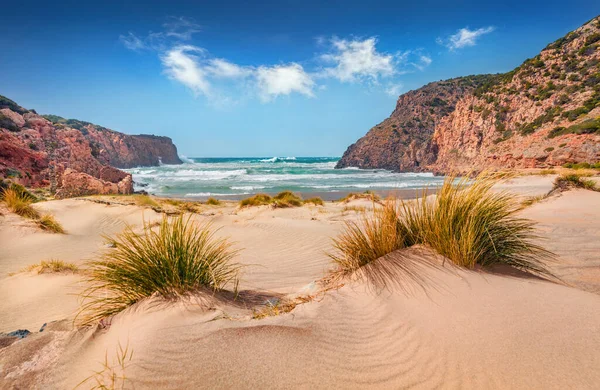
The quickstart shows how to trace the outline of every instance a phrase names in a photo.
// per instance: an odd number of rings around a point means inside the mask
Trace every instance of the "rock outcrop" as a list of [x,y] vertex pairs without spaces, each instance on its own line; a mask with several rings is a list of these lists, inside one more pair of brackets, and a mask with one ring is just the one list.
[[396,108],[388,118],[374,127],[363,137],[349,147],[337,164],[337,168],[351,167],[370,168],[382,168],[397,171],[419,171],[436,161],[436,152],[431,143],[435,129],[441,119],[454,112],[457,102],[491,79],[491,75],[462,77],[428,84],[423,87],[400,96],[397,102]]
[[176,148],[169,138],[146,135],[126,135],[86,122],[65,119],[55,116],[40,116],[35,111],[24,109],[11,100],[0,96],[0,178],[8,178],[27,186],[51,186],[53,190],[57,190],[57,197],[85,195],[96,193],[132,193],[133,185],[131,175],[116,168],[159,165],[160,163],[175,164],[181,163],[178,157]]
[[[432,171],[442,173],[454,172],[461,173],[485,169],[546,167],[571,163],[600,161],[600,17],[596,17],[581,27],[546,47],[540,54],[509,73],[456,79],[433,83],[401,96],[392,115],[349,148],[339,162],[338,167],[355,166],[366,168],[383,168],[399,171]],[[447,103],[445,111],[430,105]],[[428,124],[416,129],[414,123],[424,123]],[[464,86],[464,79],[472,80],[469,86]]]

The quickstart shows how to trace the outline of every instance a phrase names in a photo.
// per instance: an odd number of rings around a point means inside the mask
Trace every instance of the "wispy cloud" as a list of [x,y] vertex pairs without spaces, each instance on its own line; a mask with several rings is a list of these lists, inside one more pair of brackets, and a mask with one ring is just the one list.
[[496,29],[492,26],[487,26],[489,27],[484,27],[473,30],[471,30],[467,27],[459,29],[455,34],[451,35],[445,39],[439,37],[436,41],[437,43],[447,47],[449,50],[454,50],[470,46],[475,46],[477,41],[480,36],[490,33]]
[[192,35],[201,31],[200,25],[199,25],[192,19],[181,16],[179,17],[175,17],[171,16],[163,25],[165,29],[165,36],[170,37],[176,38],[182,40],[190,40],[192,37]]
[[[228,59],[217,57],[204,48],[189,43],[193,36],[201,30],[199,25],[191,19],[181,17],[177,18],[171,17],[163,26],[163,31],[151,32],[142,37],[131,32],[119,37],[120,42],[128,49],[138,52],[144,50],[157,52],[164,69],[164,73],[171,79],[185,86],[196,96],[206,96],[211,103],[231,101],[226,92],[235,90],[235,95],[253,96],[263,102],[270,102],[281,96],[296,94],[314,98],[315,92],[327,89],[325,84],[316,81],[337,80],[344,83],[366,83],[392,96],[397,96],[403,85],[396,80],[396,76],[417,71],[422,71],[433,62],[431,57],[421,49],[392,53],[381,52],[377,47],[377,39],[373,37],[362,39],[355,38],[347,39],[318,37],[316,45],[321,53],[301,63],[314,65],[308,69],[298,62],[271,64],[241,65]],[[386,85],[380,83],[385,79]]]
[[309,97],[314,97],[313,88],[315,83],[312,79],[304,70],[302,66],[296,63],[292,63],[287,65],[278,65],[270,67],[262,66],[256,69],[256,78],[258,87],[260,92],[259,97],[264,101],[269,101],[281,95],[288,95],[294,92],[302,94]]
[[126,35],[120,35],[119,37],[119,41],[127,48],[134,51],[139,51],[147,48],[147,47],[143,40],[131,32],[130,32]]
[[400,82],[395,84],[389,84],[385,89],[385,93],[393,97],[397,97],[399,96],[401,91],[402,91],[403,86]]

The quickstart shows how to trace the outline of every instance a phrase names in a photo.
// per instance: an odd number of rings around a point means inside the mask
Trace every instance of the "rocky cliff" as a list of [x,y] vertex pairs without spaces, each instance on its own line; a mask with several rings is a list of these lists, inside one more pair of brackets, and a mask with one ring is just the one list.
[[431,142],[436,127],[441,119],[454,112],[457,102],[465,96],[472,94],[475,89],[494,77],[490,75],[480,75],[457,78],[428,84],[423,87],[400,96],[397,102],[396,108],[388,118],[371,129],[366,135],[350,146],[337,164],[337,168],[353,166],[363,168],[382,168],[397,171],[420,171],[436,161],[437,153]]
[[[169,138],[146,135],[127,135],[86,122],[75,120],[68,120],[55,116],[40,116],[35,111],[25,109],[9,99],[0,96],[0,178],[10,178],[28,186],[50,186],[57,191],[58,197],[94,193],[127,193],[133,190],[131,176],[115,167],[124,168],[136,166],[158,165],[160,162],[172,164],[181,163],[177,155],[177,150]],[[88,183],[87,189],[77,183]]]
[[[395,112],[348,149],[337,167],[354,166],[366,168],[384,168],[400,171],[466,172],[478,169],[545,167],[572,162],[600,162],[600,17],[596,17],[581,27],[549,45],[535,58],[526,60],[522,65],[509,73],[490,76],[468,77],[472,81],[465,88],[463,78],[434,83],[400,96]],[[441,100],[448,102],[446,111],[426,106]],[[429,126],[415,129],[414,122],[424,120],[424,109]]]

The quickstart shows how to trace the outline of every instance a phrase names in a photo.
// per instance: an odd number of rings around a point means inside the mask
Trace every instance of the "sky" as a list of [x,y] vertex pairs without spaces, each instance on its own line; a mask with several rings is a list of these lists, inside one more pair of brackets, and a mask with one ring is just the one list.
[[463,1],[264,1],[258,2],[218,1],[170,1],[117,1],[11,2],[2,7],[4,16],[0,28],[0,93],[41,114],[53,114],[87,121],[129,134],[149,133],[171,137],[182,155],[193,157],[242,156],[340,156],[346,148],[392,112],[399,95],[433,81],[473,74],[507,72],[533,56],[547,45],[600,13],[600,1],[505,1],[501,2]]

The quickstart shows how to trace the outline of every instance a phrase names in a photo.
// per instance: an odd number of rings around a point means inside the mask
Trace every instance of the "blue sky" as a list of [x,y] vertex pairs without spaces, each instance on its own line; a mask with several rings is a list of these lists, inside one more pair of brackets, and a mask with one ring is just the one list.
[[338,156],[370,128],[390,115],[399,94],[433,81],[464,75],[509,71],[553,41],[600,13],[600,2],[583,1],[454,2],[424,0],[416,2],[384,1],[319,1],[207,2],[109,1],[21,2],[3,6],[4,17],[0,27],[0,93],[40,113],[51,113],[92,122],[126,133],[152,133],[172,137],[182,155],[196,156]]

